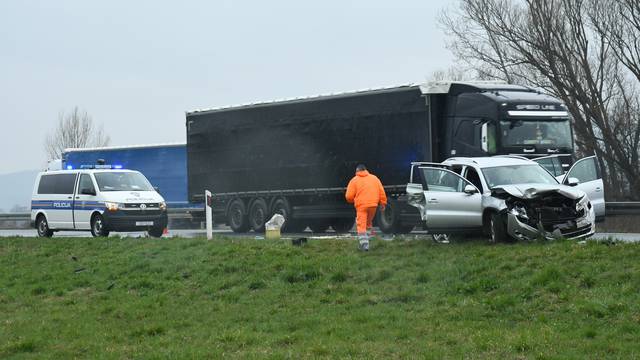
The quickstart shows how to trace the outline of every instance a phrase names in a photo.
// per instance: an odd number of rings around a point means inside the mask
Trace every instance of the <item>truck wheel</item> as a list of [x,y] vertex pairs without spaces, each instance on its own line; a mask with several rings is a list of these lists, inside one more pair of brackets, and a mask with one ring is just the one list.
[[52,237],[53,235],[53,230],[49,229],[48,222],[45,216],[41,214],[42,215],[39,215],[36,221],[36,226],[37,232],[39,237]]
[[248,218],[251,229],[262,234],[265,230],[265,224],[268,220],[268,207],[266,202],[263,198],[259,198],[254,200],[251,204],[249,208]]
[[281,215],[285,218],[285,222],[282,228],[281,227],[281,232],[294,233],[298,232],[302,232],[307,226],[298,220],[294,220],[293,217],[291,207],[289,201],[285,198],[279,198],[272,204],[272,213]]
[[152,227],[147,231],[149,235],[153,237],[158,238],[162,237],[164,230],[164,228],[160,227]]
[[489,218],[489,226],[488,226],[490,234],[490,242],[495,243],[502,242],[506,242],[510,241],[510,237],[506,231],[506,225],[501,214],[494,212]]
[[105,226],[104,219],[101,214],[96,214],[92,217],[91,222],[91,232],[94,237],[108,237],[109,233],[109,231],[107,231]]
[[331,221],[331,226],[337,234],[338,233],[347,233],[353,228],[355,221],[355,219],[351,218],[336,218]]
[[234,232],[239,233],[247,232],[249,229],[249,225],[246,208],[242,200],[240,199],[234,199],[229,206],[227,214],[227,222],[230,227]]
[[384,211],[378,211],[377,218],[377,222],[378,226],[383,233],[391,234],[400,232],[398,231],[401,224],[400,225],[399,213],[397,210],[396,205],[394,201],[390,201],[386,206]]
[[327,231],[330,225],[329,221],[325,220],[311,220],[308,225],[312,232],[317,233],[322,233]]

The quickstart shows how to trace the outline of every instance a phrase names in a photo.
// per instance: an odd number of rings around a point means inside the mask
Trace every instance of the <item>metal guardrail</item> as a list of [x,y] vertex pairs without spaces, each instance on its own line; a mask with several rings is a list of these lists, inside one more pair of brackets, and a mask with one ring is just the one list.
[[640,215],[640,202],[606,202],[605,206],[606,208],[606,215],[636,215],[634,214]]
[[[640,201],[638,202],[606,202],[606,215],[640,215]],[[191,212],[199,210],[200,209],[188,208],[173,208],[168,209],[169,219],[186,219],[191,217]],[[30,221],[30,213],[0,213],[0,222],[5,221]]]
[[30,213],[0,213],[0,221],[30,221]]

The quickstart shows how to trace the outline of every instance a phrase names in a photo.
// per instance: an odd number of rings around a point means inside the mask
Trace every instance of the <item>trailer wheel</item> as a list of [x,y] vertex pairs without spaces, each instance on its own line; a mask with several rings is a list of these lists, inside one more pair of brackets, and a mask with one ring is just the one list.
[[265,224],[269,217],[267,204],[265,200],[260,198],[254,200],[251,204],[249,208],[248,218],[251,229],[262,234],[265,230]]
[[331,226],[334,230],[335,232],[340,233],[348,233],[353,227],[355,222],[355,218],[336,218],[331,220]]
[[249,225],[246,208],[242,200],[240,199],[235,199],[230,203],[227,213],[227,222],[230,227],[234,232],[238,233],[247,232],[249,229]]
[[383,233],[392,234],[404,234],[408,233],[412,231],[415,225],[402,224],[400,217],[400,213],[398,203],[394,200],[390,200],[386,206],[384,211],[379,211],[377,215],[377,223],[380,229]]
[[285,218],[285,222],[282,228],[281,227],[281,232],[287,232],[289,233],[302,232],[307,226],[298,220],[294,220],[290,203],[287,199],[283,197],[275,200],[273,204],[271,213],[276,214],[280,214]]

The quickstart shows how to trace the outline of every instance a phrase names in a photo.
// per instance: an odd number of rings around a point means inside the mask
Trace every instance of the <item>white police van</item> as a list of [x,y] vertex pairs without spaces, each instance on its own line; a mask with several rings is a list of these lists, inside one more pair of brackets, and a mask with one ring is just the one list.
[[112,169],[110,165],[97,165],[77,170],[46,171],[38,174],[33,191],[31,205],[31,225],[37,229],[39,237],[51,237],[55,231],[68,230],[90,231],[94,237],[108,236],[110,231],[147,231],[151,236],[160,237],[167,225],[167,214],[165,201],[149,182],[144,175],[137,171],[118,169]]

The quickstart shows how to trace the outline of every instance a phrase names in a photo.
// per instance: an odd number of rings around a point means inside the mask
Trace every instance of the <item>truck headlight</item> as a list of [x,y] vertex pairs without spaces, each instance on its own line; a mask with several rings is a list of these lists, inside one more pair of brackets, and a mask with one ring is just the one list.
[[159,203],[159,208],[161,211],[165,211],[167,208],[166,201],[165,203],[164,201]]
[[119,203],[111,202],[104,202],[105,206],[108,211],[113,212],[117,211],[119,209],[120,205]]

